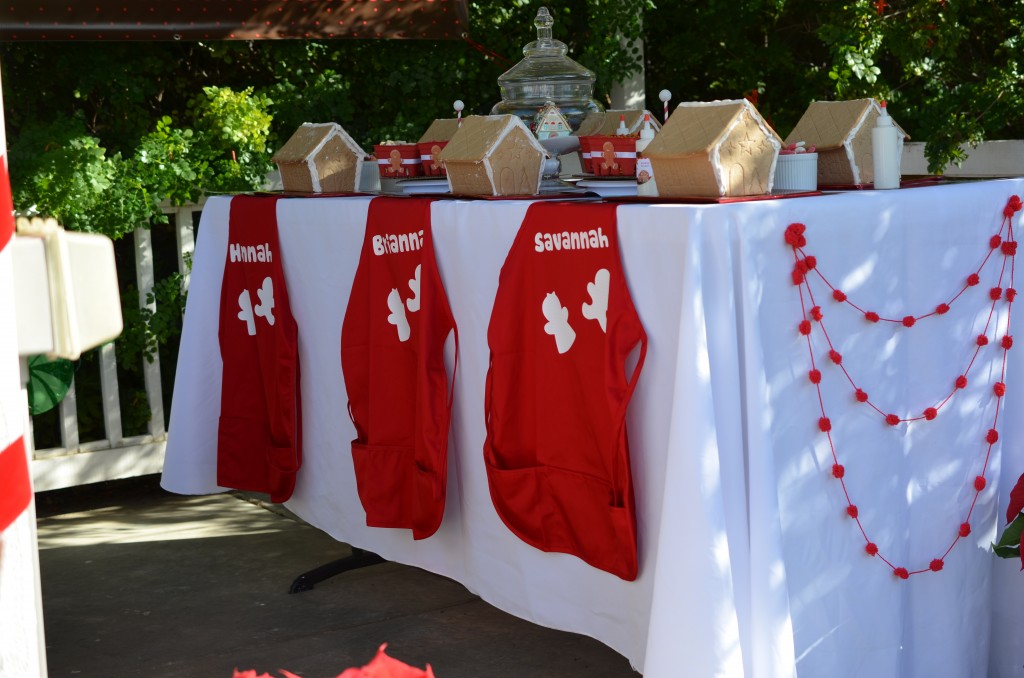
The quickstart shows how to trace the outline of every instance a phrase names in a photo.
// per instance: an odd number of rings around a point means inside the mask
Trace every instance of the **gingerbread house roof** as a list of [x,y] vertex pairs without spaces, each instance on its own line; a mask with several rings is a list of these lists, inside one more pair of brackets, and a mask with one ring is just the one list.
[[435,119],[420,138],[419,143],[439,141],[449,141],[459,129],[459,119],[454,118],[450,119]]
[[314,157],[327,143],[331,138],[336,137],[343,142],[344,146],[360,157],[365,158],[367,154],[338,123],[310,123],[302,124],[289,139],[272,157],[272,161],[279,164],[284,163],[300,163],[305,162]]
[[[815,145],[819,151],[827,151],[841,147],[869,123],[873,123],[874,118],[881,113],[881,107],[874,98],[839,101],[822,101],[812,102],[806,110],[791,133],[786,137],[786,144],[804,140],[808,145]],[[909,138],[905,131],[897,126],[904,137]]]

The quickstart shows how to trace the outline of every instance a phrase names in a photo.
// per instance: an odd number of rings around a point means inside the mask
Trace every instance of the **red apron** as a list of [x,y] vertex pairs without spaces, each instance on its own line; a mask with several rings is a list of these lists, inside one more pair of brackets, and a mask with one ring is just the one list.
[[450,332],[457,331],[437,267],[432,243],[429,199],[378,197],[370,203],[363,246],[341,333],[341,362],[349,403],[349,412],[357,431],[352,450],[358,492],[369,527],[410,528],[415,539],[430,537],[438,528],[443,518],[447,477],[448,439],[452,394],[444,361],[444,344]]
[[[646,336],[628,292],[618,252],[615,205],[535,203],[529,209],[500,274],[499,285],[488,329],[490,357],[485,400],[487,434],[484,449],[491,498],[501,519],[522,540],[542,550],[572,554],[598,568],[630,581],[638,575],[636,523],[625,415],[646,354]],[[626,359],[638,343],[640,347],[637,365],[627,379]]]
[[221,293],[219,338],[223,367],[221,408],[218,432],[217,482],[220,486],[249,491],[269,493],[273,502],[284,502],[291,496],[302,457],[297,326],[291,314],[282,266],[277,227],[276,208],[277,198],[239,196],[231,199],[228,246]]

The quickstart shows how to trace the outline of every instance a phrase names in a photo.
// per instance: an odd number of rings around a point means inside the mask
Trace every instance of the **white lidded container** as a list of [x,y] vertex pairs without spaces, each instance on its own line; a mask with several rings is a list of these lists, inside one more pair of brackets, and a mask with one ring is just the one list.
[[780,154],[777,159],[772,192],[794,192],[813,191],[817,190],[817,170],[818,154],[814,152]]

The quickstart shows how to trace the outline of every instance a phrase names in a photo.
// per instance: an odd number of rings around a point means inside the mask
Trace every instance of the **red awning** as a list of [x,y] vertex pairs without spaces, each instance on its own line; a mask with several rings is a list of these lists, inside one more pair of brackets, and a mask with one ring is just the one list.
[[366,38],[459,39],[468,29],[468,0],[120,0],[0,0],[0,41],[76,40],[225,40]]

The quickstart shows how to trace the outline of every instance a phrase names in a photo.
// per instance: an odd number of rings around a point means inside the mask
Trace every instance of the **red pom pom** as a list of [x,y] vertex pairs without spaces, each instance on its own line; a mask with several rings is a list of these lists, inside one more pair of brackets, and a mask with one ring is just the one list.
[[878,548],[876,544],[872,542],[868,542],[865,547],[866,553],[870,556],[875,556],[878,552]]
[[799,326],[798,325],[800,334],[807,336],[811,333],[811,324],[807,319],[800,321]]
[[986,346],[989,342],[987,336],[983,334],[979,334],[976,339],[977,346]]
[[785,230],[784,236],[785,242],[793,247],[802,247],[806,245],[806,240],[803,234],[807,228],[803,224],[797,223],[791,223]]
[[827,432],[831,430],[831,426],[830,419],[826,417],[821,417],[818,422],[820,430],[823,432]]
[[1006,389],[1005,383],[1001,382],[994,383],[993,390],[997,397],[1001,397],[1005,395]]
[[895,414],[887,414],[886,417],[886,423],[891,426],[895,426],[899,424],[901,420],[899,416]]
[[989,429],[986,435],[986,440],[989,444],[993,444],[997,442],[999,438],[998,430],[994,429]]
[[985,488],[986,484],[986,479],[980,475],[975,478],[974,483],[974,487],[977,492],[981,492]]
[[977,273],[973,273],[968,276],[967,281],[967,286],[974,286],[976,285],[981,281]]
[[843,302],[847,300],[847,295],[839,289],[835,289],[832,295],[835,301],[839,302]]
[[961,375],[956,378],[955,384],[956,388],[961,389],[965,388],[968,382],[965,375]]
[[1002,295],[1002,288],[998,287],[994,287],[990,289],[989,295],[991,300],[996,301],[1000,299]]
[[808,377],[810,381],[814,384],[819,384],[821,380],[821,371],[817,369],[813,369],[808,372]]
[[1014,256],[1016,252],[1017,246],[1016,241],[1007,241],[1002,243],[1001,249],[1003,254],[1009,256]]
[[990,246],[992,249],[996,249],[1000,247],[1002,240],[999,234],[995,234],[990,239]]
[[949,305],[945,303],[942,303],[937,306],[935,311],[937,315],[941,315],[947,313],[950,309]]
[[868,394],[863,390],[858,388],[855,392],[855,397],[857,401],[862,403],[868,401]]
[[795,263],[794,270],[799,272],[803,274],[806,274],[808,270],[805,260],[799,258]]
[[858,509],[856,505],[852,504],[847,507],[846,511],[850,518],[856,519],[859,514]]
[[820,306],[814,306],[810,311],[810,315],[814,321],[821,321],[823,315]]
[[1022,202],[1020,197],[1016,195],[1012,195],[1008,200],[1006,207],[1004,209],[1004,216],[1011,217],[1016,211],[1020,211],[1022,208]]
[[1015,298],[1016,294],[1016,290],[1011,287],[1006,289],[1005,295],[1007,302],[1013,302]]
[[867,311],[865,315],[866,320],[870,322],[875,323],[879,322],[880,317],[877,313],[872,311]]
[[970,535],[971,531],[971,527],[969,522],[965,522],[960,525],[959,530],[959,537],[966,537]]
[[940,559],[934,559],[930,562],[929,569],[932,571],[937,572],[943,569],[944,565],[944,561]]
[[805,275],[798,271],[794,270],[791,275],[793,284],[797,286],[801,285],[804,281]]
[[898,567],[894,569],[894,575],[901,579],[905,580],[909,578],[909,573],[907,569],[903,567]]
[[833,464],[832,469],[832,474],[835,478],[840,479],[844,477],[845,473],[845,469],[843,465],[839,464]]
[[913,326],[917,320],[912,316],[908,315],[902,319],[902,323],[905,327],[909,328]]
[[1013,344],[1012,336],[1006,335],[1002,338],[1001,343],[1002,347],[1007,350],[1011,348]]
[[838,352],[834,350],[830,350],[829,355],[830,359],[837,365],[842,363],[842,355]]
[[925,409],[923,413],[926,420],[934,420],[937,416],[937,409],[933,407],[930,407]]
[[813,256],[807,256],[804,261],[808,270],[812,270],[812,269],[816,268],[816,258]]

